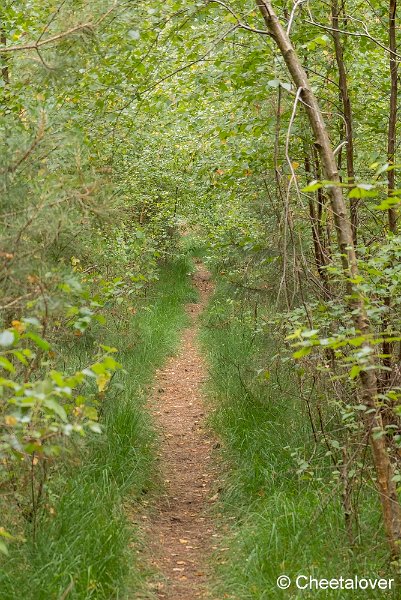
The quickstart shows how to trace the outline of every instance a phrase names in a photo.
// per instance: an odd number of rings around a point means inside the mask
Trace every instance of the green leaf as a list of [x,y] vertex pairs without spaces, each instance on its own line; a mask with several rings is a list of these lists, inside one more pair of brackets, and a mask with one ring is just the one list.
[[387,162],[383,165],[376,171],[375,176],[376,177],[377,177],[383,173],[387,171],[388,171],[390,164]]
[[9,553],[7,545],[1,539],[0,541],[0,553],[5,554],[3,555],[8,555]]
[[285,338],[286,340],[297,339],[301,336],[302,332],[302,329],[298,328],[293,334],[291,334]]
[[5,357],[4,356],[0,356],[0,366],[4,369],[12,373],[15,373],[15,368],[11,362]]
[[55,400],[51,398],[43,401],[44,406],[45,406],[53,412],[58,416],[59,416],[62,421],[66,422],[67,420],[67,415],[64,408]]
[[89,426],[89,428],[92,432],[100,434],[101,432],[102,434],[102,429],[100,425],[97,423],[90,423]]
[[84,416],[92,421],[97,421],[98,417],[98,414],[96,408],[91,406],[84,406],[82,410],[83,410],[83,412]]
[[107,369],[106,365],[102,362],[103,363],[95,363],[90,367],[91,371],[98,375],[103,374],[105,373]]
[[389,197],[388,198],[383,200],[380,204],[374,207],[375,210],[388,210],[396,206],[401,202],[401,198]]
[[4,330],[4,331],[0,333],[0,346],[6,347],[12,345],[14,342],[15,337],[13,332],[8,330]]
[[300,191],[307,192],[312,192],[317,191],[317,190],[322,188],[323,186],[324,185],[320,182],[316,180],[311,181],[306,187],[302,188],[302,190]]
[[118,349],[114,347],[111,347],[106,345],[100,344],[100,346],[105,352],[114,353],[118,352]]
[[16,538],[2,527],[0,527],[0,536],[10,540],[12,540]]
[[140,38],[140,32],[137,30],[129,30],[127,34],[129,38],[130,38],[134,40],[139,40]]
[[353,365],[350,372],[350,375],[349,375],[351,379],[355,379],[360,373],[362,369],[357,365]]
[[306,338],[310,338],[315,337],[319,330],[304,330],[303,332],[302,330],[301,336]]
[[50,376],[53,381],[59,386],[62,387],[65,385],[65,381],[63,376],[60,372],[53,370],[50,372]]
[[362,345],[364,342],[365,344],[367,340],[366,336],[357,336],[359,337],[352,338],[348,340],[348,343],[353,346],[358,347]]
[[369,184],[359,184],[353,188],[350,192],[348,196],[351,199],[358,199],[368,197],[374,197],[378,195],[378,190],[375,189],[373,185]]
[[99,393],[100,392],[104,392],[106,389],[110,380],[110,374],[106,372],[107,373],[102,373],[98,375],[96,379]]
[[52,346],[45,340],[40,336],[35,333],[31,332],[29,332],[20,337],[24,338],[28,338],[32,340],[39,348],[45,351],[49,350]]
[[269,80],[267,84],[269,87],[276,88],[281,87],[286,90],[289,91],[291,91],[291,83],[283,82],[277,79],[272,79],[274,80]]
[[25,356],[21,351],[17,350],[13,350],[12,353],[23,365],[27,366],[28,364],[28,362]]
[[0,386],[4,386],[14,390],[17,391],[19,390],[21,386],[14,381],[0,377]]
[[113,357],[109,356],[106,356],[103,361],[103,364],[106,369],[113,370],[113,371],[122,368],[122,365],[116,361]]
[[298,359],[303,357],[307,355],[311,352],[312,348],[312,346],[306,346],[297,351],[293,354],[293,358]]

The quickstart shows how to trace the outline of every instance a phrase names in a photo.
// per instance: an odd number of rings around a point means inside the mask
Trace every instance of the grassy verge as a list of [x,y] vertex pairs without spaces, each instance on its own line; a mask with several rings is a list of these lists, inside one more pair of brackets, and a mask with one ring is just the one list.
[[[79,458],[67,461],[64,472],[52,481],[47,491],[52,511],[45,511],[39,521],[35,544],[28,526],[26,543],[11,545],[9,557],[3,562],[0,578],[0,599],[5,600],[108,599],[125,598],[128,591],[141,589],[145,575],[135,560],[135,555],[130,547],[135,541],[136,533],[128,523],[123,508],[124,501],[137,502],[148,492],[153,480],[154,436],[150,419],[144,408],[145,392],[151,382],[155,370],[176,347],[179,329],[187,322],[183,306],[195,296],[188,277],[189,263],[184,259],[165,267],[158,282],[150,292],[150,299],[140,302],[123,341],[125,349],[112,331],[103,343],[116,346],[121,349],[118,358],[125,368],[125,373],[119,373],[116,381],[105,401],[101,421],[105,430],[102,435],[94,435],[80,450]],[[75,355],[71,354],[69,364],[85,362],[85,346],[74,348]]]
[[[293,586],[281,592],[275,584],[279,575],[286,574],[293,580],[300,574],[322,578],[361,576],[372,578],[391,575],[387,572],[385,548],[380,531],[380,516],[374,492],[364,487],[360,494],[361,536],[360,545],[351,550],[345,532],[339,491],[327,475],[333,469],[323,453],[319,461],[321,472],[314,475],[297,473],[297,458],[312,455],[313,438],[305,408],[298,394],[293,366],[280,364],[275,357],[281,350],[261,328],[250,297],[242,298],[232,286],[221,282],[205,316],[202,335],[204,348],[211,370],[209,390],[213,408],[212,424],[222,441],[222,455],[226,465],[221,497],[216,509],[225,515],[225,522],[229,524],[229,533],[222,543],[230,549],[216,557],[218,582],[214,597],[244,600],[289,598],[293,599],[365,597],[369,598],[398,597],[391,592],[379,591],[299,591]],[[372,539],[372,532],[379,531],[376,539]],[[269,368],[269,378],[264,375]]]

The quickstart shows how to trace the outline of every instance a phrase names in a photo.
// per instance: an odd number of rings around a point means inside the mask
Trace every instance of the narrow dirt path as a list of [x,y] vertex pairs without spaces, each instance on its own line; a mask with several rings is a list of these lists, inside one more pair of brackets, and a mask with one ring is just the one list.
[[165,367],[158,371],[151,401],[151,408],[155,422],[160,432],[161,445],[160,452],[160,466],[165,486],[163,495],[146,529],[149,542],[149,554],[154,567],[163,576],[154,586],[158,598],[172,600],[191,600],[197,598],[210,598],[207,591],[204,559],[208,556],[216,539],[208,510],[211,501],[213,473],[210,457],[214,442],[204,427],[204,410],[201,387],[206,378],[206,369],[197,347],[198,319],[213,289],[209,273],[199,263],[193,281],[199,292],[200,303],[187,305],[186,309],[192,324],[183,332],[178,354],[170,358]]

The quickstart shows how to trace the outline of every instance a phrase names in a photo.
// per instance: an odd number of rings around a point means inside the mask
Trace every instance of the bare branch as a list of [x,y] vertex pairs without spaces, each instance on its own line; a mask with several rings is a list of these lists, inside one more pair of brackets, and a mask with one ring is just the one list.
[[[206,0],[207,5],[212,3],[217,4],[221,6],[226,10],[236,19],[238,28],[242,29],[263,35],[269,36],[272,34],[266,30],[257,29],[250,26],[242,21],[239,17],[233,10],[231,7],[221,0]],[[306,0],[297,0],[302,2]]]
[[337,155],[341,148],[348,144],[348,142],[349,141],[345,140],[338,145],[333,152],[334,155]]
[[315,21],[310,12],[310,19],[306,19],[305,22],[330,32],[335,32],[354,37],[360,37],[368,39],[396,58],[401,59],[401,55],[389,48],[371,35],[363,22],[359,21],[362,25],[364,32],[353,32],[346,30],[339,29],[324,25]]
[[1,54],[19,51],[30,50],[36,50],[41,47],[69,36],[74,33],[85,30],[92,30],[94,24],[87,22],[89,23],[80,24],[66,31],[61,33],[42,40],[27,44],[22,45],[10,46],[6,46],[0,47],[0,52]]
[[32,296],[32,293],[28,293],[18,297],[15,299],[4,305],[0,306],[0,310],[4,310],[18,303],[22,300]]
[[299,6],[307,0],[296,0],[296,2],[295,2],[292,10],[291,13],[287,28],[287,35],[291,34],[290,33],[291,28],[295,15],[295,13],[298,7]]

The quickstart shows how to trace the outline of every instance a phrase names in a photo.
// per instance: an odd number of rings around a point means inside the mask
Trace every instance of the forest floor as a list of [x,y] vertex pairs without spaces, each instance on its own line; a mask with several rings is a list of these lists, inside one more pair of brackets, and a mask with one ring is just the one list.
[[157,372],[149,406],[159,433],[161,446],[158,455],[163,483],[163,492],[152,513],[145,521],[145,534],[148,541],[148,557],[159,578],[152,586],[158,598],[172,600],[187,600],[194,598],[211,598],[207,589],[207,567],[205,559],[209,559],[217,538],[209,509],[214,499],[213,494],[214,468],[210,459],[215,441],[205,425],[205,411],[202,388],[207,376],[206,367],[197,346],[198,325],[199,316],[204,308],[213,289],[209,274],[202,264],[198,264],[192,281],[199,292],[199,302],[188,304],[186,310],[190,318],[190,325],[183,332],[177,354],[169,359],[164,367]]

